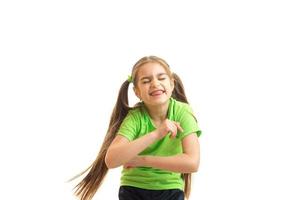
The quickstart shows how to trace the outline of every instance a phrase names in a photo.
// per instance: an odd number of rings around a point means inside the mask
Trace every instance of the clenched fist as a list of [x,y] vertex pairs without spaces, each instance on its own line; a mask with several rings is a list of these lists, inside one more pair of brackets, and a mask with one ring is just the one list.
[[164,137],[169,133],[171,133],[171,138],[175,138],[177,134],[178,130],[181,131],[183,131],[182,126],[181,128],[180,123],[167,119],[165,120],[164,120],[156,130],[158,139],[160,139]]

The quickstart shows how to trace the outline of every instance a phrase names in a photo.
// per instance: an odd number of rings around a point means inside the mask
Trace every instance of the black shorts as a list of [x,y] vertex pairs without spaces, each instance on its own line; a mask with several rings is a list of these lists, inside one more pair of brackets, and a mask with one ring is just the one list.
[[135,187],[129,186],[121,186],[119,190],[119,200],[184,200],[184,193],[182,190],[178,189],[157,190],[153,190],[143,189]]

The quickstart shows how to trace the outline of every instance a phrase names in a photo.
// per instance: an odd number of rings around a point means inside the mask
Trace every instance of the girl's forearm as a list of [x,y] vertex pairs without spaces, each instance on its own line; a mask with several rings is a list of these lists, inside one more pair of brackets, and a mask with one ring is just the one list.
[[162,157],[160,156],[141,156],[141,166],[151,167],[170,171],[182,173],[192,173],[197,171],[199,166],[199,158],[196,156],[189,155],[184,153],[173,156]]
[[115,145],[108,150],[106,157],[106,163],[108,167],[109,168],[113,168],[118,167],[124,164],[135,157],[141,152],[158,139],[157,131],[153,131],[137,139],[130,142],[123,144],[125,143]]

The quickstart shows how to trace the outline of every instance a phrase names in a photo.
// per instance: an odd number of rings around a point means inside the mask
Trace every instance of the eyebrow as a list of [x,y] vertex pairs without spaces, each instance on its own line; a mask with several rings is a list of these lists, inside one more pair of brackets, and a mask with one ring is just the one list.
[[[140,79],[140,80],[149,79],[151,79],[152,76],[145,76]],[[160,77],[159,76],[167,75],[167,73],[158,73],[156,76]]]

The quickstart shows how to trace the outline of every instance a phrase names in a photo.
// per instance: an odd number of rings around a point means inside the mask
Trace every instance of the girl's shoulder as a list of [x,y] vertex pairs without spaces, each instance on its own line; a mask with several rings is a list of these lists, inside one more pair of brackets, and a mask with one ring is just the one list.
[[177,112],[187,111],[191,111],[192,110],[191,106],[187,103],[177,100],[173,98],[171,98],[170,107],[170,109],[172,109]]
[[142,107],[140,103],[138,103],[128,111],[128,115],[130,115],[130,116],[139,118],[139,117],[143,116],[143,112],[144,112]]
[[183,102],[180,101],[175,99],[171,99],[170,105],[169,108],[168,118],[179,122],[183,120],[191,117],[196,119],[194,112],[190,104]]

